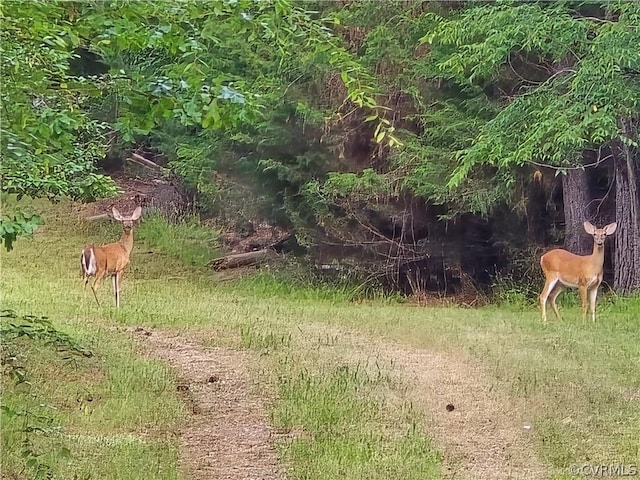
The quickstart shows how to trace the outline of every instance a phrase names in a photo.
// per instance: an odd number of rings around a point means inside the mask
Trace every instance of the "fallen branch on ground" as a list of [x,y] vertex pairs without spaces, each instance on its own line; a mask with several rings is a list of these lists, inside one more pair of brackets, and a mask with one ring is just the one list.
[[257,265],[271,256],[273,250],[269,248],[245,253],[226,255],[228,256],[221,257],[210,262],[209,265],[215,269],[213,270],[221,270],[235,268],[243,266]]

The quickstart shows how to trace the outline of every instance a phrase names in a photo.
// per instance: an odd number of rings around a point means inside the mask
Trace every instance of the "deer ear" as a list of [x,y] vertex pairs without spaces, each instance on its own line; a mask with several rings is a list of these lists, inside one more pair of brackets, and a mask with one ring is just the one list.
[[115,220],[119,221],[123,221],[124,219],[123,217],[118,210],[114,207],[112,209],[112,214]]
[[138,206],[134,211],[131,216],[130,219],[131,221],[135,221],[139,219],[142,213],[142,207],[140,206]]
[[583,225],[586,232],[590,235],[594,235],[596,230],[596,229],[590,222],[586,221],[585,221]]
[[612,223],[604,227],[605,233],[607,236],[611,235],[615,232],[617,227],[617,223],[615,222]]

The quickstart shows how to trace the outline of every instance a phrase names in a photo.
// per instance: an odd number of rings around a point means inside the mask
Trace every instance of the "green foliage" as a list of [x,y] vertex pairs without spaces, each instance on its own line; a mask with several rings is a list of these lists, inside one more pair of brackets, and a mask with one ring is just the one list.
[[4,245],[5,249],[10,252],[13,248],[13,244],[19,236],[23,236],[28,237],[32,235],[40,224],[42,224],[42,218],[34,213],[19,212],[12,215],[4,215],[0,220],[0,239]]
[[[286,204],[285,210],[268,213],[282,223],[304,221],[306,206],[296,201],[299,188],[311,179],[325,175],[331,152],[318,145],[325,119],[338,123],[347,108],[366,111],[376,140],[392,146],[400,143],[378,100],[379,90],[375,77],[343,44],[342,39],[332,30],[339,22],[336,16],[285,0],[270,0],[265,2],[209,0],[204,2],[175,4],[141,2],[78,4],[65,8],[63,3],[53,3],[53,17],[66,28],[70,26],[80,40],[72,45],[98,58],[109,73],[85,78],[87,90],[93,93],[80,108],[106,129],[102,133],[124,146],[150,141],[170,160],[169,166],[191,188],[200,194],[200,201],[213,211],[222,198],[214,177],[221,171],[241,176],[255,191],[265,211],[275,204]],[[345,93],[333,104],[314,94],[322,88],[327,77],[339,78]],[[66,88],[71,89],[74,83],[66,82]]]
[[200,2],[10,2],[2,6],[2,96],[3,122],[0,171],[3,191],[21,195],[92,200],[117,193],[112,182],[93,168],[107,153],[142,146],[165,155],[170,169],[195,193],[207,214],[248,218],[262,217],[297,230],[311,243],[318,223],[362,206],[375,210],[386,202],[418,197],[437,207],[441,219],[450,219],[469,212],[486,216],[507,205],[519,207],[533,165],[548,165],[559,170],[578,166],[584,151],[617,142],[635,143],[620,134],[619,118],[637,116],[640,104],[638,2],[608,2],[606,8],[582,2],[402,2],[295,2],[284,0],[208,0]]
[[175,150],[176,158],[171,160],[169,164],[172,170],[182,178],[186,186],[194,189],[205,196],[214,197],[216,192],[216,186],[213,181],[215,172],[217,149],[208,142],[197,143],[192,140],[187,142],[177,144]]
[[[69,65],[82,41],[69,18],[69,4],[50,2],[9,2],[2,5],[0,14],[4,23],[0,35],[3,47],[0,58],[2,75],[2,115],[0,180],[3,192],[34,197],[46,197],[53,200],[63,197],[92,200],[117,193],[111,178],[95,173],[95,162],[103,158],[109,143],[105,125],[88,117],[86,108],[91,100],[101,95],[99,80],[72,75]],[[31,228],[18,228],[19,222],[4,227],[2,239],[8,248],[19,234],[30,234]]]
[[[388,182],[390,178],[381,175],[371,168],[367,168],[359,173],[339,173],[333,172],[329,173],[326,182],[322,185],[321,194],[331,199],[336,199],[342,197],[348,197],[353,200],[362,199],[367,199],[377,195],[386,193],[390,190]],[[314,188],[311,183],[308,188]]]
[[14,310],[3,310],[0,314],[0,340],[3,346],[10,344],[19,338],[26,338],[32,341],[36,341],[49,348],[61,354],[63,359],[68,360],[76,356],[92,357],[91,351],[85,348],[68,335],[56,329],[47,317],[38,317],[31,315],[18,316]]
[[456,16],[441,21],[436,29],[422,38],[432,46],[439,75],[460,84],[485,88],[489,85],[507,81],[520,88],[516,95],[502,105],[495,118],[481,126],[473,144],[459,150],[459,164],[448,182],[450,186],[460,185],[478,165],[491,164],[511,174],[518,168],[531,161],[543,162],[559,167],[578,164],[583,150],[594,145],[602,145],[619,138],[618,119],[636,114],[640,105],[640,82],[635,74],[640,66],[640,54],[635,46],[640,44],[637,22],[640,7],[634,2],[614,2],[609,5],[609,19],[577,15],[561,2],[554,4],[518,4],[500,3],[469,7]]
[[512,53],[525,54],[535,53],[542,59],[553,63],[561,61],[569,54],[578,55],[584,54],[586,50],[585,45],[591,22],[577,18],[560,2],[544,4],[536,2],[523,4],[498,2],[477,6],[471,5],[450,18],[440,18],[437,27],[422,38],[422,42],[427,42],[433,45],[438,69],[445,75],[461,83],[481,84],[501,74],[501,69]]
[[[434,204],[448,206],[447,219],[469,211],[486,216],[504,204],[518,203],[518,186],[530,173],[530,164],[546,164],[561,170],[581,163],[583,151],[616,141],[633,141],[620,136],[619,118],[637,116],[640,101],[638,21],[639,8],[636,2],[611,2],[604,8],[584,4],[580,6],[559,2],[512,2],[466,3],[453,8],[434,2],[424,4],[357,2],[346,8],[336,8],[341,24],[357,27],[363,38],[356,46],[360,61],[379,71],[378,81],[399,99],[412,101],[395,112],[395,128],[404,148],[388,151],[388,164],[375,170],[386,179],[386,193],[392,196],[408,191]],[[332,174],[330,183],[344,187],[354,183],[352,173],[347,173],[342,181]],[[309,191],[322,192],[319,179],[309,185]],[[369,199],[369,205],[375,209],[375,193]],[[332,197],[317,196],[329,202]]]
[[89,47],[114,69],[122,72],[129,88],[119,93],[122,100],[115,127],[127,142],[150,132],[169,118],[178,120],[183,126],[234,132],[243,126],[259,124],[265,112],[281,104],[286,81],[300,75],[300,64],[312,60],[340,71],[347,87],[348,99],[361,107],[377,109],[373,79],[340,45],[327,26],[331,19],[317,18],[303,7],[281,0],[272,0],[265,2],[208,0],[204,2],[171,5],[147,3],[105,4],[88,4],[81,7],[77,27],[88,40]]
[[10,132],[3,132],[3,161],[0,170],[3,192],[17,195],[19,200],[22,196],[37,197],[46,197],[53,201],[60,198],[67,197],[91,201],[116,194],[117,190],[112,180],[107,176],[95,173],[95,162],[99,157],[92,158],[82,157],[87,151],[78,149],[69,152],[68,157],[58,153],[45,153],[39,148],[32,152],[33,144],[29,145],[19,140]]
[[106,126],[89,118],[85,109],[90,100],[101,95],[97,80],[71,75],[68,63],[73,59],[75,50],[80,44],[80,39],[69,21],[63,3],[11,2],[3,6],[3,28],[0,34],[3,42],[2,69],[3,87],[2,91],[3,119],[2,142],[1,147],[3,159],[1,171],[3,191],[22,195],[95,199],[97,194],[114,192],[112,182],[104,176],[91,175],[95,161],[103,157],[107,147]]

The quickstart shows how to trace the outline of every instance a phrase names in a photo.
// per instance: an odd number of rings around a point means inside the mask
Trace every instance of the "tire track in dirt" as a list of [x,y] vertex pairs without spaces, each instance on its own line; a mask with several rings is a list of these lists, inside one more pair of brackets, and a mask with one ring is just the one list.
[[336,345],[321,347],[334,350],[333,354],[345,360],[371,366],[382,367],[404,380],[408,387],[404,396],[425,414],[425,426],[443,453],[443,479],[492,480],[540,480],[550,478],[549,474],[535,453],[531,430],[523,428],[527,421],[525,405],[516,399],[505,396],[493,388],[494,383],[479,365],[463,355],[433,352],[383,340],[344,328],[316,324],[301,326],[299,332],[300,342],[317,343],[317,339],[327,335],[339,339]]
[[272,441],[274,434],[262,401],[251,389],[248,370],[251,360],[250,353],[222,348],[205,348],[177,334],[157,329],[149,330],[138,328],[134,330],[138,339],[144,339],[143,347],[147,355],[164,360],[177,370],[179,378],[178,389],[186,400],[191,410],[189,417],[180,431],[180,445],[179,460],[180,470],[189,478],[195,480],[280,480],[285,478]]

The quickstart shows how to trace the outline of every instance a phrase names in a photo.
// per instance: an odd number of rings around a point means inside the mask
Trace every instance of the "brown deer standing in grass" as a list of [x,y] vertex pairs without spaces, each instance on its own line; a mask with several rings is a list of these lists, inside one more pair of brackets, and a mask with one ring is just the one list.
[[584,230],[594,238],[593,254],[582,256],[571,253],[563,249],[554,249],[544,254],[541,258],[540,263],[545,276],[545,283],[540,296],[543,323],[547,321],[546,308],[547,301],[549,300],[557,318],[561,319],[556,303],[557,296],[567,287],[578,288],[581,297],[583,322],[586,321],[588,299],[593,322],[595,322],[595,313],[597,293],[603,277],[604,253],[605,238],[613,234],[618,226],[615,222],[598,229],[588,222],[584,222]]
[[123,233],[119,242],[107,244],[102,246],[89,245],[84,248],[80,258],[85,289],[90,277],[96,277],[91,287],[97,303],[100,305],[97,295],[97,289],[105,275],[112,276],[116,307],[120,307],[120,288],[125,269],[129,263],[131,252],[133,248],[133,226],[135,221],[139,219],[142,213],[142,209],[139,205],[130,216],[125,218],[114,206],[112,210],[113,218],[123,224]]

